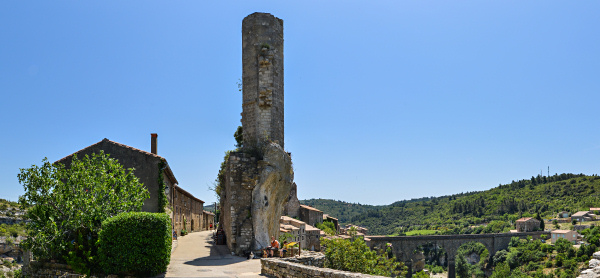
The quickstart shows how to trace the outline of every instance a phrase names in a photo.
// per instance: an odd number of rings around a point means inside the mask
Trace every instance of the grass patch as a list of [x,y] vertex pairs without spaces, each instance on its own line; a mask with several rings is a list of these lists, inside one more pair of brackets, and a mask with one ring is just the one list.
[[406,233],[407,236],[424,235],[435,235],[437,232],[437,230],[414,230]]

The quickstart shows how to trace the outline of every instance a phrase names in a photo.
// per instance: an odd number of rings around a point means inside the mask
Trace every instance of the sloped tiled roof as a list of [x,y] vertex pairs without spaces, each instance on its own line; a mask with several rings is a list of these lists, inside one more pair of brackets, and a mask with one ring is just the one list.
[[305,205],[300,205],[300,207],[310,210],[319,212],[323,212],[319,210],[313,207],[312,207]]
[[[123,144],[104,138],[104,139],[96,143],[82,149],[60,159],[53,163],[64,163],[68,159],[72,158],[75,154],[79,154],[87,150],[98,146],[102,144],[109,144],[134,151],[148,156],[153,157],[166,161],[166,159],[156,154],[142,150]],[[165,171],[167,175],[175,185],[178,183],[172,171],[167,163]]]

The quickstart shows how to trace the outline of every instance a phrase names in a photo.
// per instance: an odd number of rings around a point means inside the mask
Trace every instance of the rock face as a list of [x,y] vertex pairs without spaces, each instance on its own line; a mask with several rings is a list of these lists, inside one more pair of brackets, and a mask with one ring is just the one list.
[[287,204],[285,205],[283,214],[293,218],[295,218],[299,217],[300,202],[299,201],[297,195],[297,186],[295,182],[293,182],[291,188],[290,193]]
[[288,200],[293,180],[293,173],[291,161],[291,157],[276,143],[271,143],[265,146],[264,159],[258,163],[261,164],[260,178],[252,193],[252,209],[253,225],[256,244],[255,249],[263,248],[269,246],[271,235],[278,238],[279,232],[279,219],[281,215],[285,204]]
[[595,278],[600,277],[600,251],[593,254],[593,258],[589,262],[589,269],[583,270],[579,276],[577,277],[580,278]]

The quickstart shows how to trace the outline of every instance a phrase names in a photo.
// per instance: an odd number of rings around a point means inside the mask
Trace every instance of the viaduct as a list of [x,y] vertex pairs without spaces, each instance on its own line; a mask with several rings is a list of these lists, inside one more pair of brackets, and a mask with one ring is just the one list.
[[489,256],[493,257],[496,252],[507,248],[512,237],[526,238],[531,235],[534,238],[539,238],[543,234],[550,236],[550,232],[542,231],[536,232],[505,233],[491,234],[472,234],[450,235],[411,236],[365,236],[371,241],[366,241],[371,249],[375,248],[385,250],[387,243],[391,243],[394,255],[407,266],[409,271],[407,277],[412,277],[412,266],[414,259],[415,250],[420,246],[432,243],[444,248],[448,257],[448,278],[455,278],[455,258],[459,247],[465,243],[475,241],[483,244],[489,252]]

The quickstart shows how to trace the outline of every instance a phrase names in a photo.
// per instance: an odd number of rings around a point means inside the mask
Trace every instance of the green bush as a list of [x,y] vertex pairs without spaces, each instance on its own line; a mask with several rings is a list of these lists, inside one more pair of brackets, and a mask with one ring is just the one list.
[[161,213],[131,212],[121,214],[106,220],[102,224],[102,228],[99,234],[98,249],[100,265],[105,273],[110,274],[121,274],[150,275],[165,272],[170,261],[171,243],[170,221],[168,215]]

